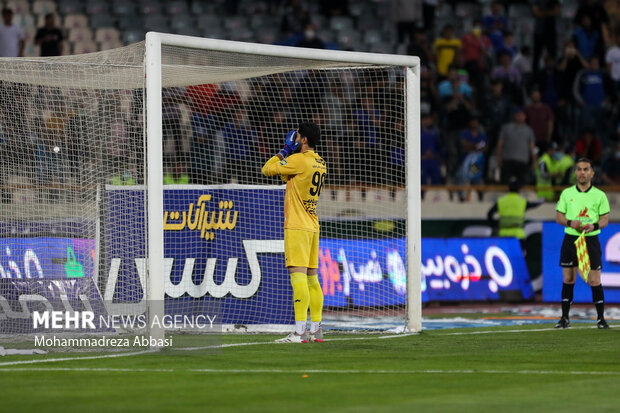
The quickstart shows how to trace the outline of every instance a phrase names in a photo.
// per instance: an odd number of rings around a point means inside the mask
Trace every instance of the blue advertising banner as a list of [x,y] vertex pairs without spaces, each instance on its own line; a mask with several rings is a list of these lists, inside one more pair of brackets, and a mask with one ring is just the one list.
[[[32,312],[47,312],[56,311],[73,313],[74,312],[90,311],[97,317],[107,315],[106,307],[92,277],[70,279],[52,279],[46,278],[20,279],[4,278],[0,279],[0,303],[4,303],[0,307],[0,333],[7,334],[28,334],[48,331],[44,328],[34,329]],[[95,328],[87,332],[112,331],[108,328]],[[56,329],[55,332],[76,331],[76,329],[66,328],[68,329]]]
[[515,238],[467,238],[437,239],[423,238],[422,243],[422,273],[424,280],[422,290],[428,300],[435,301],[463,301],[472,300],[477,301],[500,300],[505,292],[520,293],[522,299],[528,300],[534,297],[527,268],[519,241]]
[[[562,270],[559,265],[560,249],[564,236],[564,228],[554,222],[545,222],[543,226],[543,242],[542,246],[543,266],[543,301],[550,302],[560,302],[563,281]],[[620,224],[612,223],[601,231],[599,238],[602,254],[602,262],[601,281],[604,288],[605,302],[610,303],[620,303]],[[574,302],[581,303],[592,303],[592,298],[591,288],[585,283],[581,277],[577,277],[574,292]]]
[[328,307],[401,305],[406,303],[406,239],[361,240],[327,239],[320,239],[319,258],[319,277],[324,293],[324,306]]
[[[215,301],[220,304],[223,324],[290,324],[294,322],[292,295],[288,273],[284,266],[283,213],[284,187],[261,186],[253,187],[237,185],[222,187],[198,187],[168,188],[164,190],[165,312],[171,314],[184,314],[198,305]],[[428,239],[422,241],[423,300],[500,300],[503,292],[519,292],[524,300],[533,296],[528,273],[518,240],[505,238],[479,239]],[[326,239],[320,240],[319,273],[327,307],[376,306],[403,305],[406,301],[406,239],[368,240]],[[108,187],[106,198],[104,299],[112,303],[135,303],[142,301],[145,282],[145,223],[143,211],[143,194],[139,189]],[[119,237],[125,242],[113,242]]]
[[59,279],[93,277],[95,265],[95,243],[94,239],[42,237],[43,238],[0,238],[0,278],[23,279],[36,278]]
[[[283,219],[284,187],[254,187],[237,185],[222,187],[190,187],[186,189],[164,189],[165,309],[166,314],[185,314],[189,311],[195,312],[203,302],[207,309],[210,301],[219,301],[224,324],[292,324],[294,320],[289,276],[284,264]],[[113,303],[139,302],[143,298],[145,243],[145,225],[143,209],[143,193],[139,190],[119,188],[108,190],[106,196],[105,233],[105,268],[111,269],[106,275],[104,299]],[[130,242],[112,242],[119,237]]]
[[[504,238],[482,239],[444,239],[422,238],[422,301],[443,301],[500,300],[502,292],[513,291],[519,292],[524,300],[534,298],[527,269],[518,240]],[[345,240],[321,239],[319,273],[321,278],[326,306],[380,306],[404,304],[406,299],[406,240],[402,238],[375,240]]]
[[[42,238],[0,238],[0,304],[0,332],[12,334],[34,333],[31,312],[52,310],[70,312],[87,310],[99,315],[106,315],[104,303],[94,280],[95,258],[95,240],[83,238],[40,237]],[[105,331],[100,328],[93,331]],[[35,332],[45,331],[40,329]]]

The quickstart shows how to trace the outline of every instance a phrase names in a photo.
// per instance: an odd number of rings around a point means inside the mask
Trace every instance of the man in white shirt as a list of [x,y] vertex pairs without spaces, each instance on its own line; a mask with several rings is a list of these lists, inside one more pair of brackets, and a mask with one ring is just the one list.
[[2,16],[3,24],[0,24],[0,57],[22,57],[24,54],[24,34],[21,28],[13,24],[13,11],[5,7],[2,11]]
[[620,31],[616,33],[616,44],[608,49],[605,58],[609,75],[610,75],[616,87],[616,91],[620,91]]

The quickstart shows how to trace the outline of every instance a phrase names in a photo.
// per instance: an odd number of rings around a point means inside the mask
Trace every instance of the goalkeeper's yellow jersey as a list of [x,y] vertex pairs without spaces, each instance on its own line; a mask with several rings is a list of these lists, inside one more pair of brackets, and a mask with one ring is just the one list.
[[316,211],[319,196],[325,180],[327,170],[325,161],[311,149],[301,153],[294,154],[281,161],[275,156],[268,160],[262,168],[262,173],[267,176],[273,176],[280,175],[287,183],[285,196],[284,215],[284,228],[311,231],[315,232],[319,231],[319,223]]

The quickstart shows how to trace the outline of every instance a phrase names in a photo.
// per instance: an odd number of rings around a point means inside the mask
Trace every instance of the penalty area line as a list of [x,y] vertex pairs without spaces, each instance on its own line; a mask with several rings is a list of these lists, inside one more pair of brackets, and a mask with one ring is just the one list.
[[567,375],[590,376],[615,376],[620,375],[620,371],[573,371],[551,370],[503,370],[451,369],[441,370],[437,369],[419,370],[370,370],[348,369],[337,370],[319,369],[310,369],[306,370],[298,369],[194,369],[130,368],[114,368],[50,367],[26,367],[20,368],[8,367],[0,370],[12,372],[83,372],[94,373],[101,372],[108,373],[112,372],[125,373],[193,373],[216,374],[337,374],[379,374],[383,375],[390,374],[402,375],[423,374],[468,374],[512,375],[516,374],[523,375]]

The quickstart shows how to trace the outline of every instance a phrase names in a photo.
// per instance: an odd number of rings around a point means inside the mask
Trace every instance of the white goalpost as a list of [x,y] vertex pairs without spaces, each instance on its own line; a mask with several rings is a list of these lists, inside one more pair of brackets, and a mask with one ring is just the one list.
[[[146,38],[146,68],[147,88],[146,92],[147,134],[149,141],[149,151],[159,140],[161,136],[161,96],[162,88],[167,79],[166,71],[173,75],[176,70],[193,72],[193,68],[177,68],[174,63],[167,65],[162,60],[161,48],[166,46],[231,54],[289,59],[301,62],[301,68],[304,61],[311,62],[311,66],[322,68],[321,62],[324,62],[325,69],[344,66],[359,67],[402,67],[405,79],[403,83],[405,118],[406,127],[402,138],[406,140],[406,258],[407,288],[406,311],[406,331],[421,331],[421,255],[420,251],[421,239],[420,169],[419,72],[419,61],[418,57],[366,53],[346,52],[286,47],[190,37],[149,32]],[[155,198],[152,194],[163,194],[159,172],[159,145],[153,155],[149,152],[149,164],[147,175],[156,177],[148,182],[149,201],[148,210],[153,213],[162,209],[161,199]],[[161,222],[149,220],[149,251],[149,257],[159,257],[163,247],[163,226]],[[153,295],[158,297],[162,295],[163,286],[161,282],[164,278],[162,261],[151,259],[149,263],[150,290]],[[241,79],[249,74],[233,74],[230,79]],[[278,67],[273,67],[274,72],[283,70]],[[313,113],[304,114],[309,120]]]
[[[327,162],[327,178],[317,208],[321,226],[319,277],[325,296],[323,327],[335,331],[421,331],[421,252],[419,58],[410,56],[307,49],[200,38],[149,32],[144,42],[104,52],[62,57],[0,59],[0,153],[6,158],[0,172],[0,229],[3,257],[0,261],[0,341],[39,335],[66,337],[149,337],[137,345],[155,348],[166,347],[166,337],[177,332],[201,332],[206,319],[225,332],[282,332],[294,324],[291,286],[284,264],[283,245],[284,185],[280,179],[261,176],[261,166],[282,147],[286,133],[306,120],[321,126],[321,141],[316,150]],[[100,320],[94,329],[74,324],[78,317]]]

